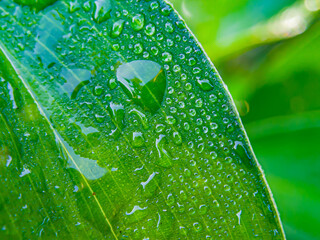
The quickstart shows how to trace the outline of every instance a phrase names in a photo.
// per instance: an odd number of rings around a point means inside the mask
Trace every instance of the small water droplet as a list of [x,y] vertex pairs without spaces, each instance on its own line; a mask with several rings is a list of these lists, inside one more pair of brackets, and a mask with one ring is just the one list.
[[155,35],[154,34],[156,29],[154,25],[151,23],[147,25],[146,25],[145,29],[145,33],[149,36]]
[[196,232],[200,232],[202,229],[202,225],[200,223],[196,222],[193,224],[194,229]]
[[170,53],[166,52],[165,51],[162,55],[162,60],[165,62],[171,62],[172,60],[172,55]]

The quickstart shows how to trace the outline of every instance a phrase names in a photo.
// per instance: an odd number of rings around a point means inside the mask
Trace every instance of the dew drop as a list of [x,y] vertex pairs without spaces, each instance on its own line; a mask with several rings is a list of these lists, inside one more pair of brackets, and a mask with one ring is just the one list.
[[124,24],[125,21],[121,19],[120,19],[114,23],[112,27],[111,36],[112,37],[114,38],[119,36],[122,33]]
[[145,141],[142,133],[140,132],[133,132],[132,139],[132,145],[135,147],[140,147],[144,146]]
[[182,144],[182,139],[180,134],[178,133],[180,132],[174,132],[173,135],[173,139],[175,144],[180,145]]
[[116,128],[113,130],[112,131],[110,135],[113,135],[118,136],[121,132],[124,126],[124,116],[125,114],[123,105],[110,102],[111,103],[107,106],[107,110]]
[[145,29],[145,33],[149,36],[150,36],[154,35],[155,31],[156,30],[154,25],[150,23],[151,24],[146,25]]
[[117,79],[119,82],[121,87],[127,96],[135,103],[139,105],[152,113],[154,113],[159,109],[164,97],[166,86],[166,79],[165,74],[161,66],[153,61],[145,60],[137,60],[121,65],[117,70]]
[[253,165],[254,164],[250,155],[249,154],[249,153],[242,142],[238,141],[235,141],[234,147],[233,147],[240,158],[242,163],[244,163],[247,167],[251,168]]
[[133,16],[131,24],[132,28],[136,31],[137,31],[141,30],[144,26],[144,15],[140,14],[136,14],[138,15]]
[[165,62],[171,62],[172,60],[172,55],[170,53],[166,52],[165,51],[162,55],[162,60]]
[[111,17],[110,13],[112,8],[110,0],[96,0],[93,4],[93,16],[92,16],[95,22],[100,23],[104,22],[105,21]]
[[202,80],[198,79],[197,82],[200,87],[203,91],[209,91],[213,89],[213,86],[209,80],[205,79]]
[[172,159],[169,153],[165,148],[165,136],[161,134],[156,140],[156,148],[158,152],[158,157],[156,164],[167,168],[172,166]]
[[200,232],[202,229],[202,225],[200,223],[196,222],[193,224],[194,229],[196,232]]

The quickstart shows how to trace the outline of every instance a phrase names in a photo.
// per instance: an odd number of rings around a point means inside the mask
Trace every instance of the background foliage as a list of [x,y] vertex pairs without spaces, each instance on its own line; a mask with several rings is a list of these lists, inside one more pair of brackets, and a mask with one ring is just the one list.
[[319,18],[320,0],[314,0],[295,1],[289,0],[248,0],[229,1],[188,0],[171,0],[174,6],[184,18],[191,29],[199,40],[217,68],[228,86],[239,110],[257,157],[263,168],[277,203],[288,240],[303,239],[320,239],[320,233],[318,229],[320,225],[320,157],[319,153],[320,119],[320,23]]

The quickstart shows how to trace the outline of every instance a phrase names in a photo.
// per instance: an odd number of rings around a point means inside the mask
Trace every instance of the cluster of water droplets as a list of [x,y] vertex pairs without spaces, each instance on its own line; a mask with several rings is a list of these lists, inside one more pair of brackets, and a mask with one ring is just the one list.
[[[243,209],[249,200],[254,205],[263,205],[267,198],[266,191],[263,187],[251,153],[228,95],[220,78],[184,25],[176,16],[172,8],[161,1],[120,1],[102,0],[82,1],[76,0],[68,3],[58,2],[34,19],[27,20],[11,33],[9,27],[2,27],[7,33],[0,32],[1,37],[15,35],[15,54],[25,62],[29,69],[40,72],[37,80],[30,80],[30,85],[47,111],[53,124],[74,162],[69,161],[69,168],[81,172],[87,180],[94,181],[92,192],[86,187],[75,192],[79,195],[79,202],[91,201],[93,207],[96,197],[105,203],[112,196],[112,207],[102,206],[114,225],[113,230],[117,236],[139,239],[146,238],[166,239],[173,233],[182,239],[186,236],[203,239],[226,238],[239,235],[246,236],[246,228],[242,223],[242,218],[251,223],[252,218],[264,219],[274,213],[263,213],[260,208]],[[109,231],[106,227],[96,223],[103,218],[101,214],[95,218],[84,212],[84,218],[96,225],[101,232]],[[2,13],[1,18],[13,23],[12,17],[17,18],[17,13],[11,14]],[[30,39],[29,43],[15,31],[26,34]],[[59,5],[64,16],[56,9]],[[86,201],[82,195],[91,196]],[[255,234],[261,237],[262,231]],[[21,10],[21,6],[14,7]]]

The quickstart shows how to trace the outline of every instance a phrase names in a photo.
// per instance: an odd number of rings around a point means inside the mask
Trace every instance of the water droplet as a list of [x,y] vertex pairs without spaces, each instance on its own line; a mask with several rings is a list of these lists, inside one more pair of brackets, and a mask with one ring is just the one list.
[[172,33],[174,31],[174,27],[173,27],[172,23],[168,22],[165,24],[165,30],[170,33]]
[[173,139],[175,143],[175,144],[180,145],[182,144],[182,139],[180,134],[178,133],[180,132],[174,132],[173,135]]
[[104,22],[105,21],[111,17],[110,14],[112,8],[111,1],[109,0],[96,0],[93,4],[93,19],[98,23]]
[[100,96],[102,94],[103,90],[102,86],[95,86],[93,93],[95,96]]
[[144,146],[145,141],[143,137],[143,134],[140,132],[133,132],[132,141],[132,145],[135,147],[140,147]]
[[91,8],[91,6],[90,1],[88,1],[84,3],[83,6],[82,6],[85,12],[89,12]]
[[145,114],[135,108],[134,108],[128,112],[130,113],[128,114],[133,114],[137,116],[138,116],[138,119],[139,117],[141,123],[142,123],[144,129],[148,129],[149,127],[148,119]]
[[136,45],[135,43],[134,49],[134,53],[137,54],[141,54],[143,52],[143,48],[141,43],[137,43]]
[[163,70],[160,65],[152,61],[146,60],[137,60],[121,65],[117,70],[117,79],[120,83],[120,85],[125,93],[131,100],[145,109],[153,113],[159,109],[164,97],[166,86],[166,78]]
[[29,1],[23,0],[16,0],[14,1],[18,3],[19,4],[29,6],[37,10],[38,11],[43,9],[50,5],[51,5],[57,1],[55,0],[40,0],[42,1],[36,0],[27,0]]
[[226,191],[230,191],[231,187],[230,186],[226,184],[225,186],[224,184],[224,190]]
[[162,55],[162,60],[165,62],[171,62],[172,60],[172,55],[170,53],[166,52],[165,51]]
[[136,222],[144,218],[148,213],[148,211],[146,211],[147,207],[141,207],[137,205],[135,205],[131,211],[125,213],[127,217],[125,219],[127,223],[127,224]]
[[73,1],[72,0],[69,4],[69,12],[72,13],[73,13],[80,9],[80,5],[77,1],[77,0]]
[[205,205],[200,205],[199,208],[199,213],[202,215],[206,214],[208,207]]
[[137,31],[141,30],[144,26],[144,15],[142,14],[139,14],[135,15],[132,19],[131,25],[134,30]]
[[205,79],[202,80],[198,79],[197,82],[201,89],[205,91],[209,91],[213,89],[214,88],[212,84],[209,80]]
[[202,225],[200,223],[196,222],[193,224],[194,229],[196,232],[200,232],[202,229]]
[[170,206],[174,205],[175,201],[175,200],[174,196],[170,193],[167,197],[167,204]]
[[159,7],[159,3],[155,1],[150,4],[150,9],[153,10],[157,9]]
[[213,206],[217,207],[221,206],[220,205],[217,200],[214,200],[213,202]]
[[156,148],[158,152],[158,157],[159,157],[156,162],[156,164],[161,166],[164,167],[171,167],[172,165],[172,159],[168,151],[164,148],[165,146],[165,136],[161,134],[156,140]]
[[151,47],[151,50],[152,54],[157,55],[159,53],[159,49],[156,47]]
[[158,186],[158,182],[160,177],[158,172],[153,172],[148,178],[145,182],[141,182],[142,188],[143,186],[143,194],[148,197],[152,196],[154,193],[154,192]]
[[65,79],[66,81],[61,87],[61,89],[59,90],[61,94],[66,92],[69,96],[71,99],[75,99],[78,93],[82,88],[84,86],[88,84],[89,80],[92,76],[91,71],[84,69],[71,69],[63,68],[61,72],[61,77]]
[[113,130],[112,131],[110,135],[114,135],[117,137],[121,132],[124,126],[124,119],[125,113],[123,105],[110,102],[111,103],[107,106],[107,110],[116,128]]
[[235,141],[234,147],[233,147],[240,158],[242,163],[244,163],[247,167],[252,168],[254,163],[249,153],[242,142],[238,141]]
[[168,16],[172,10],[172,8],[168,5],[165,6],[165,7],[161,9],[161,14],[165,16]]
[[114,38],[119,36],[122,33],[124,24],[125,21],[121,19],[120,19],[114,23],[112,27],[111,36],[112,37]]
[[175,123],[176,123],[176,119],[172,116],[167,116],[166,118],[166,122],[171,125]]
[[158,133],[162,132],[165,128],[165,125],[161,124],[157,124],[156,127],[155,131]]
[[154,25],[150,23],[151,24],[146,25],[145,29],[145,33],[149,36],[155,35],[154,34],[156,29]]

